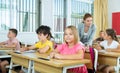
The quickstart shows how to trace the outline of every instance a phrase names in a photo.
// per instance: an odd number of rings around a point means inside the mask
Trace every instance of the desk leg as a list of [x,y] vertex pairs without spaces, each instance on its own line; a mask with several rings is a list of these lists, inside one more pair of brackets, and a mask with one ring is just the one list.
[[79,67],[84,66],[84,64],[79,64],[81,65],[77,65],[71,66],[63,67],[63,72],[61,73],[67,73],[67,69]]
[[30,59],[28,69],[28,73],[30,73],[32,68],[33,63],[32,62]]
[[10,63],[9,73],[11,73],[13,63],[12,62],[12,57]]
[[67,68],[65,66],[63,69],[63,73],[67,73]]
[[32,72],[33,73],[35,73],[34,65],[34,61],[33,60]]
[[119,73],[120,63],[120,57],[118,57],[117,62],[117,69],[116,73]]

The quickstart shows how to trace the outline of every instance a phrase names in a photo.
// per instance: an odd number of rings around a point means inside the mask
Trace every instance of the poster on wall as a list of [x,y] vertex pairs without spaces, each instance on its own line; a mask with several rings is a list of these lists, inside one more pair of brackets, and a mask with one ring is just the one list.
[[112,13],[112,28],[116,31],[117,35],[119,35],[120,37],[120,12],[116,12]]

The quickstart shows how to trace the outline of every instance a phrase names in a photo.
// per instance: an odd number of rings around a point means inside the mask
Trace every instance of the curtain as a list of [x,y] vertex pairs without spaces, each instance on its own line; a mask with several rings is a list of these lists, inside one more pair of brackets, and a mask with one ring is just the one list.
[[96,37],[98,37],[99,33],[101,30],[106,30],[104,29],[108,28],[108,0],[94,0],[94,13],[93,17],[94,19],[93,20],[95,21],[93,21],[96,25],[97,28],[96,33]]

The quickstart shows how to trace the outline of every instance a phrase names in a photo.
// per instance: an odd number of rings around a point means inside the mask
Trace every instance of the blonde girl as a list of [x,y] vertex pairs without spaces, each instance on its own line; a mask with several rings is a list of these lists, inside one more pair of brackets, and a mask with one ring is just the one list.
[[[69,26],[65,29],[64,34],[64,43],[58,46],[57,47],[55,50],[56,51],[53,51],[50,55],[51,58],[62,59],[70,59],[74,60],[78,59],[82,60],[80,59],[84,59],[84,53],[85,49],[79,42],[79,37],[78,32],[75,26]],[[86,66],[81,66],[83,67],[74,68],[67,70],[74,73],[87,73],[87,69]]]

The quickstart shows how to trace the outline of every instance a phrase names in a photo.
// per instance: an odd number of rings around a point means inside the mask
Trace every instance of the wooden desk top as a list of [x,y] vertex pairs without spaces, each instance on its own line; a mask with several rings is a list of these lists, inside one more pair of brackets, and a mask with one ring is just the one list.
[[120,53],[114,52],[105,52],[103,53],[99,53],[98,52],[99,56],[101,55],[102,56],[107,56],[116,57],[120,57]]
[[11,50],[15,48],[10,48],[0,47],[0,50]]
[[[40,62],[45,64],[57,67],[62,67],[74,65],[81,64],[90,63],[90,60],[86,59],[80,60],[64,60],[52,59],[48,60],[50,61],[42,60],[41,60],[37,58],[33,58],[31,59],[37,62]],[[36,53],[37,57],[41,57],[46,58],[49,56],[45,54],[42,54]]]
[[[28,53],[29,56],[28,57],[26,53],[26,56],[23,52],[23,54],[17,54],[13,52],[7,52],[10,54],[16,56],[25,58],[36,61],[37,62],[43,63],[49,65],[56,67],[60,67],[69,66],[80,64],[83,64],[90,63],[90,60],[86,59],[80,60],[63,60],[51,59],[48,61],[40,59],[38,59],[39,57],[46,58],[48,57],[48,54],[44,54],[34,53]],[[30,57],[30,55],[31,55],[31,56]]]
[[[21,54],[14,53],[14,51],[9,51],[8,53],[8,51],[6,52],[12,56],[15,56],[27,59],[31,59],[29,57],[24,55],[24,54],[21,53]],[[32,55],[32,54],[31,53],[31,55]]]
[[35,58],[31,59],[37,62],[40,62],[45,64],[57,67],[62,67],[75,65],[80,64],[85,64],[90,62],[91,61],[87,59],[79,60],[60,60],[54,59],[50,59],[50,61],[42,60]]

